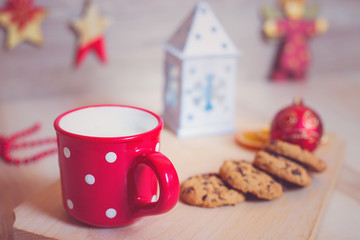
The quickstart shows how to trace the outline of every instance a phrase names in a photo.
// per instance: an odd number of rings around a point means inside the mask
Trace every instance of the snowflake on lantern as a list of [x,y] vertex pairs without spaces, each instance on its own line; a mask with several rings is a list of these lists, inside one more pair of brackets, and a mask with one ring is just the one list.
[[263,26],[263,30],[266,36],[270,38],[280,38],[281,42],[278,50],[273,68],[270,78],[275,80],[296,79],[304,79],[306,76],[308,67],[310,63],[310,54],[308,48],[308,41],[310,37],[326,32],[328,28],[328,23],[324,18],[310,19],[309,15],[314,15],[314,11],[310,11],[306,16],[305,0],[279,0],[281,6],[285,15],[285,17],[280,16],[283,14],[275,14],[276,12],[267,8],[265,12],[265,17],[270,18],[265,21]]
[[33,0],[8,0],[3,8],[0,9],[0,24],[6,29],[7,33],[7,38],[6,45],[8,49],[12,49],[22,42],[27,41],[32,43],[36,45],[43,45],[43,37],[41,32],[40,25],[46,16],[47,12],[44,8],[38,7],[33,6]]

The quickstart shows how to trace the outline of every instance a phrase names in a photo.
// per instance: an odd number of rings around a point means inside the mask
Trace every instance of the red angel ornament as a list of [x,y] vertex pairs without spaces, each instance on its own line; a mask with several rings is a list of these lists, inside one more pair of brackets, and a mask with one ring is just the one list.
[[322,18],[318,18],[314,20],[305,18],[304,16],[305,10],[305,0],[280,0],[280,4],[284,12],[285,18],[271,19],[266,20],[263,26],[263,30],[266,36],[270,38],[281,38],[280,46],[276,58],[270,78],[277,81],[289,79],[303,79],[306,77],[307,71],[310,61],[310,54],[308,48],[308,41],[310,37],[326,32],[328,28],[328,24],[326,20]]

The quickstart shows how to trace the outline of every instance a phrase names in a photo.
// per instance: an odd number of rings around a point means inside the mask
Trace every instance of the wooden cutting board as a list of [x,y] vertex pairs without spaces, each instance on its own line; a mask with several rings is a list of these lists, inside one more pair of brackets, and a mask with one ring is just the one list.
[[[130,226],[112,229],[102,229],[86,226],[71,218],[64,210],[61,200],[60,183],[56,183],[30,200],[22,204],[15,209],[16,218],[15,227],[15,239],[47,239],[51,238],[68,240],[77,239],[215,239],[314,239],[331,196],[344,158],[345,142],[333,135],[329,135],[329,142],[318,149],[316,154],[327,162],[328,168],[323,174],[313,174],[313,181],[309,187],[287,190],[281,198],[271,201],[250,200],[235,206],[230,206],[208,209],[186,205],[180,201],[170,212],[162,215],[146,217]],[[165,130],[162,136],[162,152],[170,158],[178,172],[181,181],[194,174],[218,171],[224,159],[246,159],[251,161],[256,153],[239,147],[234,141],[233,136],[221,136],[184,140],[178,139],[170,133]]]

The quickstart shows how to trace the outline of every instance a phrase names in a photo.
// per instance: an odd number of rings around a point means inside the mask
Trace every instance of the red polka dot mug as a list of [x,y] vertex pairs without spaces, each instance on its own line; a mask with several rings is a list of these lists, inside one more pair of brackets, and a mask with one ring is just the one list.
[[113,105],[97,105],[75,109],[62,114],[55,120],[54,125],[57,135],[60,173],[64,208],[74,218],[89,225],[100,227],[117,227],[131,224],[143,216],[165,213],[173,208],[177,202],[179,195],[179,180],[175,169],[169,159],[159,152],[159,140],[163,122],[159,116],[147,110],[129,106]]

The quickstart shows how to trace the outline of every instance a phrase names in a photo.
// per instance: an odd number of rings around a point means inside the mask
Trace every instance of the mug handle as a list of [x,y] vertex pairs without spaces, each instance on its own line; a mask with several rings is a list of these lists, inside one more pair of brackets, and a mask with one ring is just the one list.
[[[176,204],[178,200],[179,196],[179,181],[177,173],[170,160],[166,156],[158,152],[149,151],[140,153],[136,158],[133,166],[130,170],[129,178],[130,187],[130,191],[134,191],[132,201],[134,202],[133,217],[140,217],[148,215],[154,215],[164,213],[172,209]],[[144,202],[138,200],[136,194],[136,190],[132,189],[131,188],[136,188],[135,177],[135,173],[136,169],[141,163],[151,168],[156,175],[159,186],[159,194],[157,202]]]

